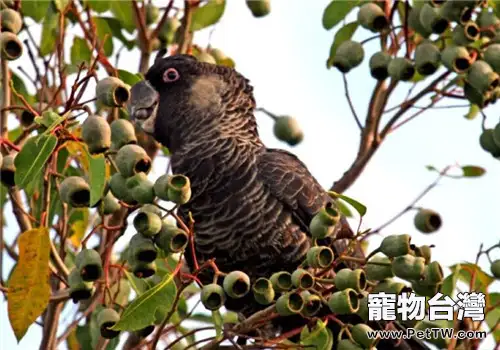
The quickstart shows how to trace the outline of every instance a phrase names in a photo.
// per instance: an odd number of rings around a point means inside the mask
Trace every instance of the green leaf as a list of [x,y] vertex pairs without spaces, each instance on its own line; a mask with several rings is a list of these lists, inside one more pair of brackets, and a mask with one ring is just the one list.
[[[11,78],[12,83],[11,87],[17,92],[23,96],[29,104],[33,104],[35,101],[35,97],[29,94],[24,82],[19,76],[12,71]],[[12,105],[21,105],[24,103],[14,94],[12,94]]]
[[[499,305],[500,301],[500,293],[490,293],[487,297],[487,303],[486,307],[489,308],[495,306],[497,306],[486,314],[485,320],[486,319],[487,326],[491,329],[499,322],[500,318],[500,309]],[[497,345],[500,341],[500,329],[497,325],[497,329],[493,333],[494,338]]]
[[177,293],[177,289],[174,281],[173,280],[174,275],[170,275],[166,274],[162,281],[132,301],[123,312],[118,323],[114,325],[111,329],[116,330],[126,330],[131,331],[140,329],[152,324],[155,320],[155,313],[158,307],[161,306],[171,308]]
[[337,193],[333,191],[328,191],[328,194],[334,199],[340,198],[352,206],[359,214],[362,218],[366,213],[367,209],[366,206],[355,200],[347,196],[340,194]]
[[68,6],[71,1],[72,0],[54,0],[54,3],[56,7],[59,12],[63,12],[66,7]]
[[170,157],[171,154],[168,148],[164,146],[162,146],[162,149],[161,147],[164,156],[169,157]]
[[216,330],[216,339],[220,340],[223,334],[222,329],[223,331],[223,319],[221,314],[219,310],[215,310],[213,311],[212,312],[212,317],[214,326]]
[[224,13],[226,2],[225,0],[209,0],[207,4],[203,6],[199,7],[195,9],[192,15],[191,27],[191,31],[197,31],[212,25],[218,22]]
[[136,27],[134,20],[134,16],[132,10],[132,6],[124,6],[123,2],[119,1],[110,1],[111,5],[111,11],[121,24],[121,25],[128,33],[133,33]]
[[151,283],[146,279],[138,278],[136,277],[131,273],[126,270],[124,270],[125,275],[129,281],[130,285],[136,294],[139,296],[146,292],[148,290],[154,285]]
[[353,217],[353,215],[351,211],[347,205],[346,205],[341,201],[336,201],[336,206],[337,204],[338,208],[344,216],[351,218]]
[[[100,41],[100,44],[103,45],[103,49],[106,56],[111,56],[113,52],[113,32],[106,19],[101,17],[95,17],[94,22],[96,27],[97,35]],[[122,6],[123,7],[131,7],[129,6]]]
[[40,52],[41,56],[45,56],[54,52],[56,48],[56,29],[58,25],[58,15],[57,11],[53,6],[49,6],[46,11],[43,22],[42,27],[40,46]]
[[300,336],[300,344],[305,346],[306,348],[310,347],[311,349],[322,350],[329,350],[333,348],[333,336],[330,329],[326,328],[326,324],[321,320],[317,320],[317,322],[313,329],[309,330],[308,326],[305,326],[302,330]]
[[359,25],[359,24],[356,20],[355,22],[351,22],[345,25],[337,31],[335,35],[334,40],[330,49],[330,54],[327,63],[327,68],[330,68],[332,66],[334,57],[336,52],[339,45],[346,41],[351,39]]
[[475,118],[479,113],[480,109],[478,105],[472,104],[470,104],[468,112],[463,116],[467,119],[470,120],[475,119]]
[[14,142],[21,134],[23,130],[22,127],[19,126],[13,129],[8,131],[8,140]]
[[347,1],[343,0],[333,0],[325,9],[323,14],[322,23],[324,28],[328,30],[333,28],[335,26],[349,14],[353,8],[359,5],[363,1],[359,0],[351,0]]
[[15,173],[15,182],[17,186],[24,188],[37,177],[54,150],[57,144],[57,138],[52,135],[45,136],[44,134],[31,138],[27,141],[15,159],[16,172]]
[[472,289],[473,291],[487,293],[487,289],[490,284],[494,281],[494,278],[489,275],[482,270],[478,265],[470,263],[464,263],[460,264],[456,264],[450,267],[453,273],[458,270],[458,279],[469,285],[471,281],[472,273],[475,273],[475,283]]
[[89,324],[84,324],[86,325],[80,326],[78,325],[76,329],[76,336],[79,342],[81,349],[82,350],[93,350],[91,343],[92,340],[91,335],[90,328]]
[[431,165],[426,165],[426,169],[430,171],[437,171],[439,170],[435,167]]
[[74,247],[79,248],[81,245],[81,241],[83,238],[89,222],[89,208],[73,208],[70,216],[68,222],[69,230],[68,234],[71,241]]
[[468,165],[466,166],[462,166],[463,176],[466,177],[479,177],[483,175],[486,171],[484,168],[478,166]]
[[93,10],[99,13],[102,13],[108,11],[111,7],[111,1],[95,0],[84,0],[84,4],[88,6]]
[[89,164],[89,184],[91,189],[90,198],[90,206],[93,206],[102,198],[107,179],[106,168],[106,161],[104,155],[101,154],[97,155],[92,155],[88,154]]
[[443,282],[441,289],[441,293],[445,295],[452,296],[455,289],[457,285],[457,281],[460,269],[460,263],[455,266],[458,267],[444,279]]
[[91,51],[87,45],[87,41],[83,38],[75,36],[73,39],[73,44],[71,47],[70,55],[71,63],[75,65],[79,65],[83,62],[90,62],[92,56]]
[[205,314],[198,313],[190,316],[188,319],[194,321],[201,322],[209,324],[214,324],[214,320],[212,316]]
[[50,0],[32,0],[28,1],[22,1],[21,12],[23,16],[27,16],[32,18],[38,23],[44,18],[48,8],[51,2]]
[[129,40],[123,35],[122,30],[122,25],[120,21],[115,18],[109,17],[99,17],[101,21],[106,21],[107,25],[111,31],[113,37],[121,41],[129,51],[130,50],[135,46],[135,41],[133,40]]
[[127,84],[131,86],[141,81],[142,79],[141,77],[136,74],[131,73],[125,70],[119,69],[118,70],[118,78]]

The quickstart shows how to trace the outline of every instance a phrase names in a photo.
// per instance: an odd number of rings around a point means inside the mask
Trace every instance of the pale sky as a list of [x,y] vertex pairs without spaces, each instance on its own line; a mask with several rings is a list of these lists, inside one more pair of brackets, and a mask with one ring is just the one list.
[[[236,63],[236,69],[250,80],[254,87],[257,104],[277,114],[288,114],[297,118],[305,133],[304,142],[292,148],[274,138],[272,131],[272,121],[262,113],[257,115],[260,135],[268,147],[289,149],[299,157],[326,189],[348,168],[356,154],[359,140],[359,131],[345,99],[341,74],[334,69],[327,70],[325,64],[335,31],[326,31],[321,24],[323,10],[330,1],[273,0],[271,15],[258,19],[252,17],[244,1],[228,1],[225,14],[210,38],[212,46],[223,49]],[[481,130],[481,118],[467,120],[463,117],[468,108],[428,111],[389,136],[356,183],[345,194],[365,204],[368,208],[361,229],[378,227],[408,205],[438,174],[427,171],[425,166],[431,164],[440,169],[452,163],[479,165],[487,169],[487,173],[479,179],[445,179],[417,205],[434,209],[442,215],[443,225],[439,231],[431,235],[420,234],[413,226],[413,211],[402,217],[383,231],[382,235],[410,233],[415,244],[435,244],[432,257],[446,266],[459,262],[474,260],[481,242],[488,248],[500,240],[500,222],[496,216],[500,213],[500,206],[497,201],[500,196],[500,163],[480,148],[478,141]],[[374,82],[368,75],[367,59],[376,48],[373,42],[366,46],[365,62],[347,76],[354,105],[360,117],[364,117]],[[0,349],[37,349],[41,335],[41,327],[32,325],[18,346],[8,322],[6,302],[2,302],[0,312]],[[136,72],[139,53],[122,51],[120,68]],[[500,109],[497,105],[485,110],[488,126],[492,127],[498,122]],[[401,102],[411,84],[403,82],[388,105],[393,106]],[[166,170],[166,162],[161,159],[149,177],[153,180]],[[196,43],[202,45],[207,42],[209,29],[197,35]],[[11,63],[11,67],[29,65],[26,53],[22,59]],[[362,39],[372,34],[358,28],[355,38]],[[10,233],[15,224],[10,220],[6,240],[11,241]],[[370,249],[376,248],[380,238],[372,237]],[[128,232],[119,242],[125,243],[134,232]],[[489,266],[483,259],[480,264],[489,272]],[[12,266],[7,263],[4,269],[4,277]],[[500,258],[500,250],[493,253],[492,258]],[[167,1],[154,1],[164,7]]]

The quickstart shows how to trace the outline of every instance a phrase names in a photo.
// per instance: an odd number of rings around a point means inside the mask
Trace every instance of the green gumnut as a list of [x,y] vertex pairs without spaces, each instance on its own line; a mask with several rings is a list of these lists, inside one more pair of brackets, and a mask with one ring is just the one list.
[[432,233],[437,231],[441,227],[442,223],[441,217],[440,217],[439,213],[429,209],[419,209],[416,214],[414,218],[414,225],[420,232],[425,233]]
[[307,262],[310,267],[317,268],[325,268],[329,266],[333,263],[334,259],[334,255],[333,250],[328,247],[322,246],[315,247],[311,247],[307,253]]
[[158,35],[158,38],[163,42],[168,45],[172,44],[175,38],[175,34],[181,25],[181,23],[179,19],[175,17],[171,17],[166,20],[164,25],[162,27]]
[[294,146],[298,144],[303,140],[304,136],[303,132],[298,122],[295,118],[288,116],[278,116],[274,123],[273,131],[276,138],[281,141],[285,142],[291,146]]
[[263,17],[269,14],[271,10],[271,5],[270,0],[246,0],[246,4],[247,6],[250,10],[253,16],[257,18]]
[[430,263],[432,251],[431,253],[431,247],[427,245],[422,245],[424,246],[415,247],[414,249],[417,257],[422,257],[425,259],[425,263],[428,264]]
[[145,204],[140,207],[139,212],[150,212],[155,214],[161,217],[162,215],[162,210],[157,206],[153,204]]
[[75,262],[75,268],[79,271],[82,278],[85,282],[98,280],[102,276],[103,272],[102,262],[100,254],[96,250],[92,249],[84,249],[76,255]]
[[457,25],[454,29],[452,35],[452,40],[455,45],[460,46],[464,46],[469,44],[479,39],[480,37],[480,29],[475,22],[465,22],[463,25]]
[[492,274],[496,279],[500,279],[500,259],[496,259],[498,260],[495,260],[491,263],[490,270]]
[[466,47],[460,46],[447,46],[441,53],[441,60],[444,66],[449,69],[457,73],[462,73],[466,71],[470,68],[471,64],[471,58],[468,51]]
[[162,227],[162,220],[160,216],[153,212],[140,210],[133,220],[133,224],[136,230],[140,233],[145,236],[150,237],[154,236],[159,233]]
[[490,153],[496,158],[496,157],[500,157],[500,146],[495,142],[494,137],[494,129],[485,129],[481,134],[479,140],[480,145],[483,149],[484,150]]
[[224,277],[223,283],[223,287],[226,294],[232,298],[236,299],[244,297],[248,293],[250,289],[250,280],[247,274],[241,271],[232,271]]
[[154,185],[152,181],[150,181],[145,173],[137,173],[126,180],[126,184],[127,188],[130,192],[133,200],[140,204],[146,204],[154,202],[155,196],[153,186]]
[[456,22],[460,24],[465,23],[471,19],[473,11],[473,9],[468,7],[459,7],[453,3],[457,1],[446,1],[439,9],[440,16],[446,19],[451,22]]
[[368,321],[369,319],[368,297],[368,293],[365,292],[360,294],[363,296],[359,299],[359,308],[357,312],[355,313],[364,321]]
[[468,101],[482,108],[486,107],[490,102],[492,96],[491,92],[482,93],[477,90],[476,88],[472,87],[469,83],[465,82],[464,85],[464,94]]
[[365,271],[367,279],[373,281],[381,281],[387,278],[393,277],[392,266],[391,260],[386,256],[378,254],[374,256],[366,263],[365,267]]
[[476,60],[470,67],[470,69],[468,70],[466,79],[469,84],[480,92],[484,94],[486,92],[495,88],[499,85],[499,77],[497,73],[493,71],[492,67],[486,62],[482,60]]
[[112,308],[104,308],[98,313],[97,318],[97,323],[100,330],[101,336],[106,339],[112,339],[116,337],[120,334],[120,331],[111,330],[110,328],[114,326],[120,319],[119,314]]
[[108,192],[104,197],[102,201],[99,206],[99,212],[103,215],[108,215],[113,213],[119,210],[121,207],[119,203],[116,198],[115,198],[111,192]]
[[408,254],[396,257],[395,257],[392,263],[392,268],[394,275],[400,278],[410,280],[417,280],[421,278],[423,274],[425,267],[425,259]]
[[93,283],[84,281],[78,269],[72,269],[68,277],[69,291],[70,296],[75,304],[77,301],[89,299],[93,293]]
[[277,313],[281,316],[289,316],[295,314],[297,314],[301,312],[304,306],[305,302],[301,294],[297,292],[290,292],[281,295],[276,302],[276,309]]
[[420,15],[419,19],[423,27],[427,32],[431,32],[437,34],[441,34],[447,29],[449,25],[449,21],[441,15],[439,9],[433,7],[427,3],[422,6],[420,11]]
[[[189,178],[187,176],[180,174],[175,174],[169,176],[166,182],[166,196],[168,200],[172,202],[180,205],[185,204],[190,200],[192,192],[191,191],[191,186]],[[163,193],[165,192],[165,188],[163,188]]]
[[340,72],[345,73],[349,72],[352,69],[360,65],[364,58],[364,50],[362,44],[358,42],[350,40],[347,40],[340,44],[338,47],[333,60],[333,66],[337,68]]
[[349,339],[340,339],[337,345],[337,350],[363,350],[364,348],[360,346],[356,343],[353,341]]
[[356,292],[360,292],[366,289],[367,284],[366,273],[360,269],[352,270],[348,268],[345,268],[338,271],[335,276],[334,281],[335,285],[338,290],[352,289],[356,291]]
[[496,32],[500,25],[500,19],[496,16],[494,12],[489,12],[488,8],[485,8],[477,15],[476,22],[481,29],[482,35],[490,38],[494,37]]
[[114,77],[107,77],[98,81],[96,87],[96,98],[104,105],[110,107],[122,107],[127,103],[130,98],[130,86],[126,84],[118,78]]
[[432,30],[427,30],[423,25],[420,20],[421,7],[413,7],[410,11],[408,18],[408,26],[414,30],[419,34],[425,38],[426,38],[432,34]]
[[[430,332],[430,338],[426,338],[426,341],[437,346],[440,349],[444,349],[448,348],[449,339],[447,338],[443,338],[440,334],[440,332]],[[414,327],[415,329],[420,331],[424,331],[427,329],[431,329],[442,328],[439,324],[430,322],[428,321],[423,320],[417,322]]]
[[321,309],[322,303],[321,299],[318,295],[310,293],[309,291],[305,290],[300,293],[304,300],[304,304],[303,308],[301,312],[304,316],[308,317],[312,317],[317,314],[320,309]]
[[263,305],[267,305],[271,304],[275,297],[275,292],[271,282],[269,279],[261,277],[257,279],[254,283],[252,287],[254,298],[259,304]]
[[371,338],[368,337],[368,333],[374,332],[372,328],[365,324],[360,323],[355,325],[351,328],[351,334],[353,339],[357,344],[361,345],[365,348],[369,349],[373,347],[377,341],[377,339]]
[[495,72],[500,74],[500,44],[492,44],[487,47],[483,53],[483,56],[484,60],[488,63]]
[[136,204],[135,200],[132,197],[131,193],[128,189],[126,184],[127,180],[121,173],[117,172],[111,176],[109,183],[109,188],[111,192],[114,196],[120,200],[129,204]]
[[359,301],[357,293],[352,289],[344,289],[336,292],[331,295],[328,301],[328,305],[331,311],[335,314],[342,315],[353,314],[357,312],[359,308]]
[[22,19],[20,14],[16,11],[7,7],[0,12],[0,23],[2,32],[10,32],[14,34],[18,34],[22,27]]
[[144,149],[138,145],[131,144],[121,147],[117,154],[115,160],[118,169],[123,176],[127,178],[141,172],[148,174],[151,169],[151,160]]
[[138,278],[147,278],[152,276],[156,273],[157,269],[157,267],[155,261],[147,262],[146,262],[134,260],[130,262],[131,269],[133,274]]
[[381,281],[373,288],[372,293],[377,293],[384,292],[390,294],[399,294],[403,292],[412,291],[406,285],[400,282],[397,282],[392,279],[386,279],[382,281]]
[[81,132],[82,138],[84,142],[88,145],[89,152],[92,154],[98,154],[103,153],[109,149],[111,145],[111,128],[106,119],[98,115],[91,115],[83,122]]
[[146,237],[140,234],[135,234],[131,239],[129,244],[130,254],[130,259],[133,264],[134,261],[141,262],[153,262],[157,257],[158,252],[152,240],[148,237]]
[[217,63],[215,59],[211,54],[206,51],[202,50],[204,51],[200,51],[196,56],[197,60],[200,62],[202,62],[216,65]]
[[431,75],[435,73],[439,67],[441,62],[441,57],[439,49],[433,44],[429,42],[423,42],[417,46],[415,50],[415,65],[416,71],[420,74],[424,76]]
[[414,292],[419,295],[422,296],[432,297],[440,291],[442,285],[441,283],[437,284],[430,284],[426,283],[423,281],[417,280],[419,281],[410,281],[412,282],[411,286]]
[[21,42],[16,35],[10,32],[5,31],[0,33],[0,42],[1,56],[2,58],[10,61],[18,59],[22,55],[23,51],[23,47]]
[[145,338],[151,334],[154,331],[155,327],[154,325],[149,325],[145,327],[136,331],[134,331],[135,335],[139,337],[140,338]]
[[424,275],[424,283],[428,284],[433,285],[439,284],[443,282],[444,274],[441,266],[438,261],[434,261],[429,264],[425,267],[423,275]]
[[407,81],[411,80],[415,73],[415,68],[411,60],[404,57],[396,57],[392,59],[388,65],[388,73],[391,78],[396,81]]
[[399,235],[392,235],[385,237],[381,243],[379,248],[382,253],[391,258],[407,254],[410,252],[410,246],[411,236],[407,234],[403,234]]
[[292,273],[292,283],[295,287],[303,289],[309,289],[313,287],[315,282],[314,278],[313,274],[312,276],[308,271],[299,268]]
[[309,227],[311,234],[314,238],[324,238],[331,235],[334,231],[335,226],[340,219],[340,213],[330,204],[328,204],[320,210],[313,218],[310,223]]
[[128,144],[137,144],[137,139],[134,126],[131,122],[125,119],[117,119],[112,122],[110,126],[111,132],[111,143],[113,148],[117,150],[124,146]]
[[160,232],[155,236],[155,242],[158,247],[168,254],[173,253],[177,253],[185,249],[189,241],[189,237],[187,233],[183,230],[165,221],[163,221]]
[[224,305],[226,297],[223,288],[219,285],[215,283],[204,285],[201,291],[201,301],[205,308],[212,311],[217,310]]
[[366,3],[362,6],[361,6],[357,16],[358,21],[362,27],[369,30],[373,32],[380,32],[388,28],[389,22],[382,8],[375,3],[369,2],[371,3]]
[[276,292],[285,292],[291,289],[293,285],[292,280],[292,276],[289,272],[285,271],[281,271],[279,272],[273,273],[270,278],[270,280]]
[[145,12],[146,12],[145,17],[146,25],[148,25],[148,26],[154,23],[158,20],[159,16],[159,11],[158,7],[157,7],[150,3],[151,4],[146,5]]
[[15,156],[14,154],[11,154],[4,156],[0,170],[0,179],[3,184],[8,187],[12,187],[15,186],[15,173],[16,169],[14,159],[15,161]]
[[89,207],[90,203],[90,187],[83,177],[75,176],[69,176],[62,181],[59,188],[59,192],[61,200],[65,203],[69,204],[75,208],[82,207]]
[[369,61],[370,75],[375,79],[381,81],[386,79],[389,75],[388,70],[388,66],[392,58],[387,52],[379,51],[372,55]]

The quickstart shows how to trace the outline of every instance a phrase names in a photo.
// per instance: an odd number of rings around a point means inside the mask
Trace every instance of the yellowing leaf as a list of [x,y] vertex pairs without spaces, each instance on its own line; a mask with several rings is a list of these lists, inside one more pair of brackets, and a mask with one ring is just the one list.
[[77,208],[73,210],[69,219],[70,231],[70,240],[74,247],[79,248],[81,245],[81,241],[83,238],[88,225],[89,217],[89,212],[88,208]]
[[[86,145],[80,142],[73,141],[69,141],[65,144],[67,149],[71,156],[76,157],[79,161],[83,169],[87,172],[89,168],[89,164],[88,153],[86,146]],[[72,133],[74,134],[78,137],[77,132]]]
[[9,281],[8,306],[8,312],[9,320],[18,342],[22,339],[30,325],[40,316],[45,309],[49,301],[50,296],[49,273],[49,259],[50,249],[48,228],[36,228],[22,233],[19,238],[19,261],[15,268]]

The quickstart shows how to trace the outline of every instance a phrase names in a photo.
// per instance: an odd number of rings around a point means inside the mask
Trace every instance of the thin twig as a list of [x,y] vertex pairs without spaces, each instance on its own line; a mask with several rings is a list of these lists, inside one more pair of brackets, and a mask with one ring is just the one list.
[[356,112],[350,96],[347,79],[345,74],[342,75],[344,85],[345,95],[346,98],[354,118],[360,130],[363,130],[363,127],[358,116]]

